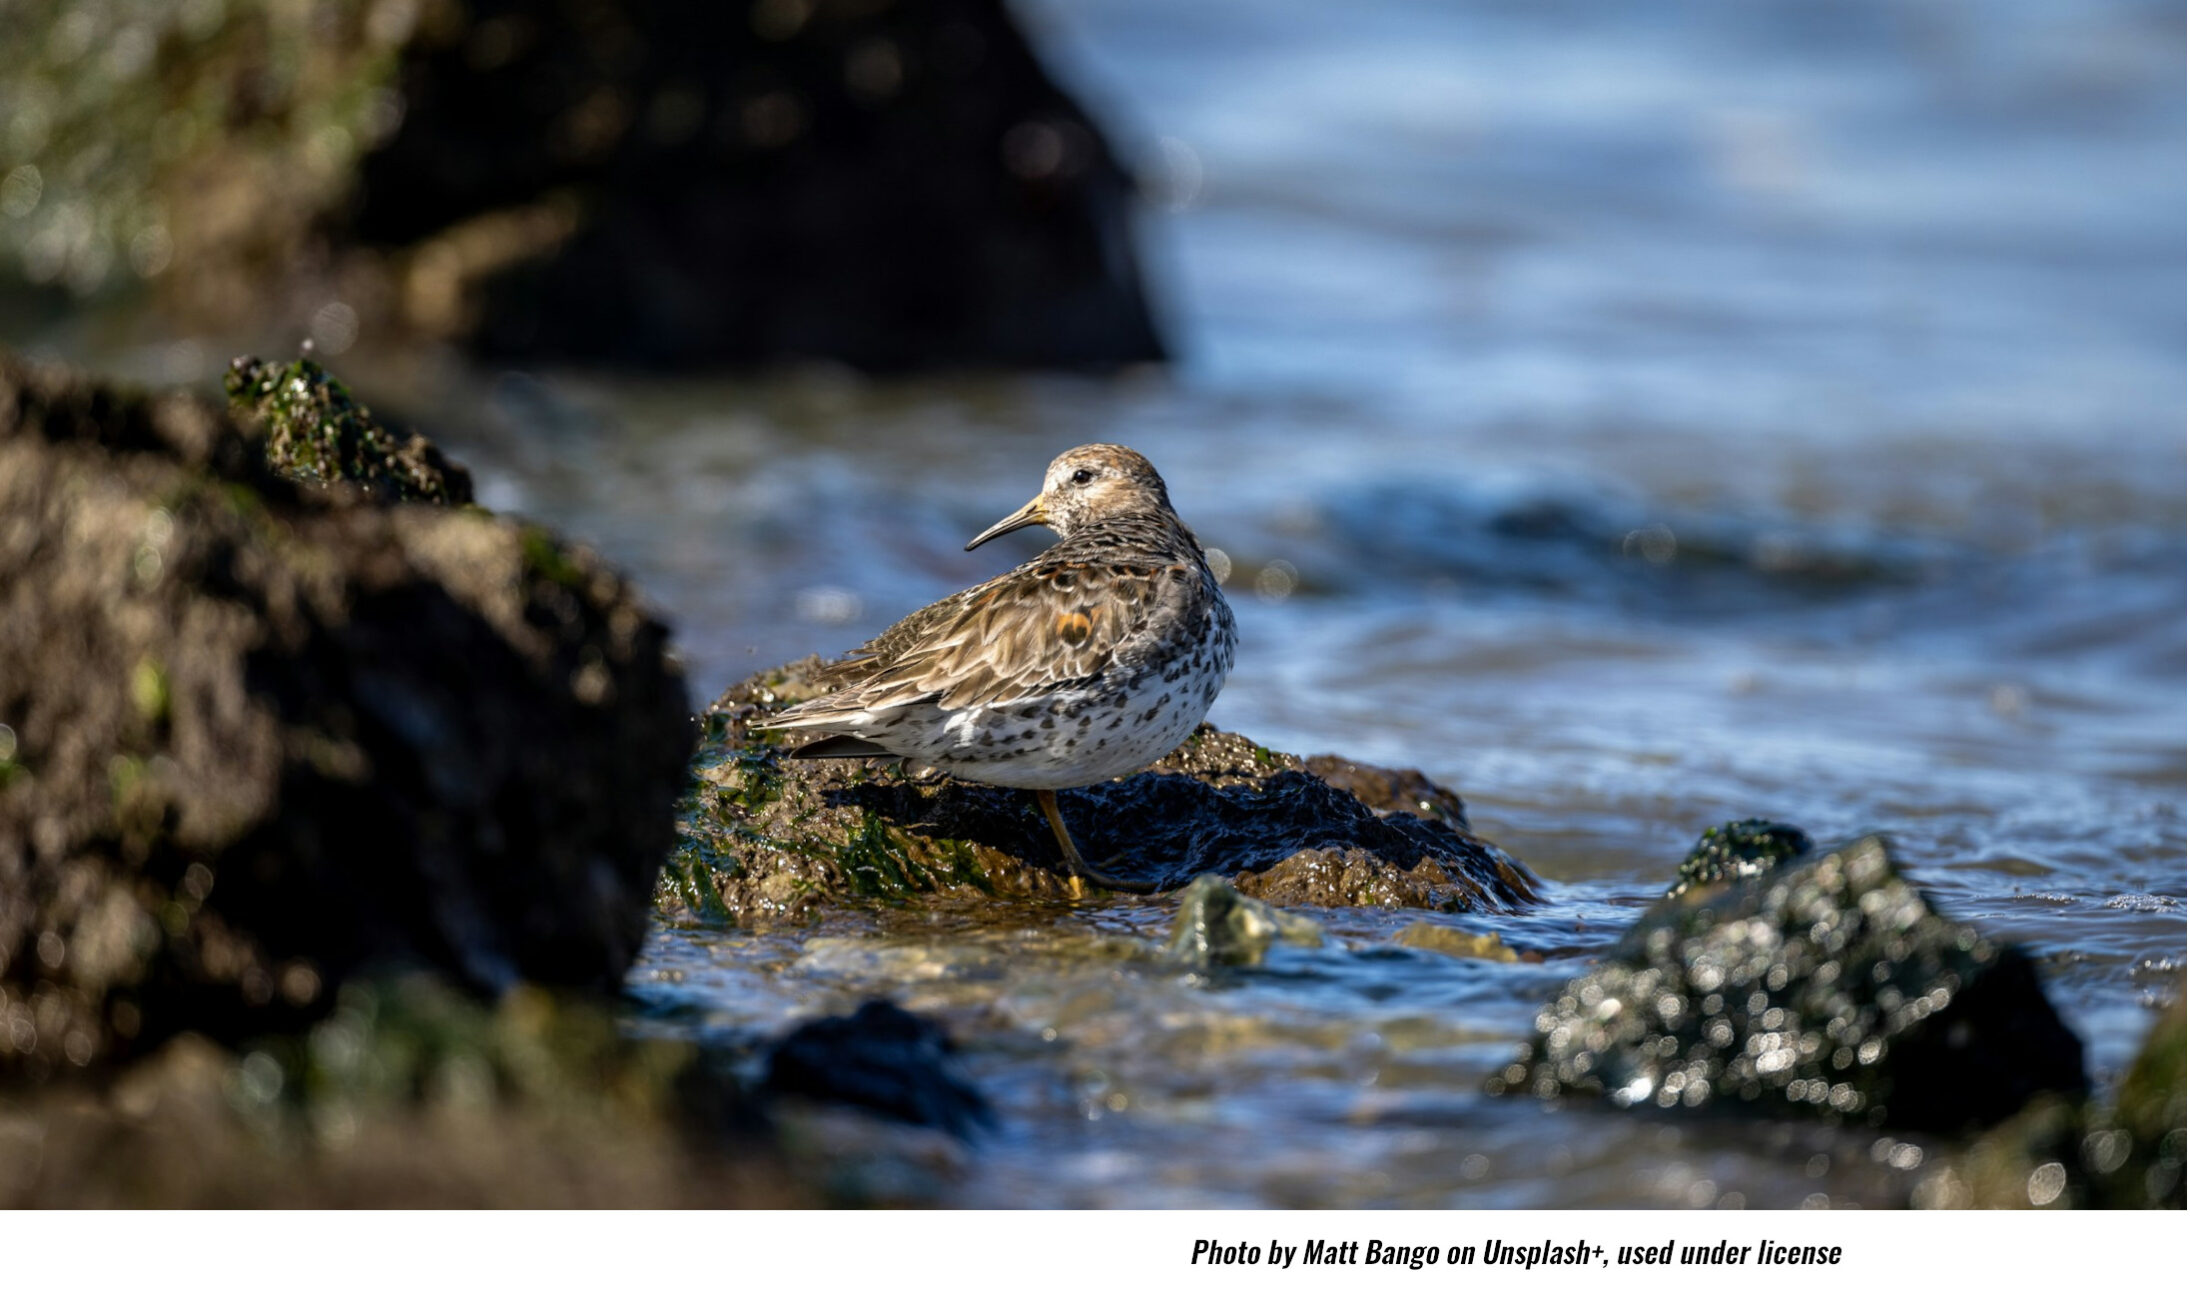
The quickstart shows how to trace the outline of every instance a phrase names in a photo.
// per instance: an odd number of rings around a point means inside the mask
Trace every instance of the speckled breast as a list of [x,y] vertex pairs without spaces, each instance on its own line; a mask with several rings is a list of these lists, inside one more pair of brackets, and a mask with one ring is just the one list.
[[1219,596],[1206,608],[1198,635],[1167,651],[1153,652],[1122,664],[1089,687],[1061,690],[1040,700],[944,712],[934,737],[915,758],[961,777],[1007,787],[1068,789],[1136,772],[1177,748],[1206,716],[1233,664],[1236,636],[1232,615]]

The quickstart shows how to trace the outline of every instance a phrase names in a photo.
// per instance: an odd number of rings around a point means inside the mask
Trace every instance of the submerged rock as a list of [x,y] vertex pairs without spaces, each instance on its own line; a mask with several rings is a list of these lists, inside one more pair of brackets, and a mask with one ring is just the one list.
[[334,987],[358,970],[397,962],[441,970],[468,987],[496,993],[521,981],[612,990],[639,950],[691,733],[682,676],[635,591],[597,559],[537,528],[472,509],[363,506],[357,493],[302,488],[266,466],[261,441],[194,397],[137,395],[0,357],[0,827],[0,1073],[36,1077],[138,1053],[185,1029],[227,1042],[297,1026],[326,1010]]
[[[961,891],[995,896],[1064,897],[1069,884],[1053,838],[1030,793],[943,778],[917,779],[892,766],[860,760],[787,760],[774,735],[748,729],[752,721],[805,696],[815,658],[734,685],[709,709],[675,855],[664,876],[660,902],[672,910],[747,920],[804,913],[816,904]],[[1300,760],[1206,726],[1146,773],[1059,794],[1063,813],[1083,851],[1115,877],[1168,889],[1210,872],[1230,878],[1240,893],[1277,905],[1385,905],[1460,911],[1517,907],[1538,899],[1535,877],[1504,852],[1446,823],[1402,813],[1381,814],[1307,770]]]
[[1521,956],[1493,933],[1467,933],[1436,923],[1425,921],[1411,924],[1392,938],[1394,945],[1452,956],[1501,963],[1520,962]]
[[986,1099],[956,1065],[954,1044],[940,1026],[880,999],[865,1003],[852,1015],[807,1021],[774,1045],[769,1053],[763,1090],[772,1098],[794,1097],[851,1105],[914,1124],[936,1127],[964,1140],[995,1124],[995,1116]]
[[1179,894],[1179,903],[1166,953],[1170,959],[1194,967],[1260,965],[1271,946],[1280,943],[1313,947],[1324,943],[1322,926],[1303,916],[1290,914],[1264,902],[1245,896],[1220,877],[1206,874],[1193,880]]
[[1536,1017],[1537,1034],[1522,1058],[1492,1077],[1492,1092],[1601,1095],[1623,1106],[1667,1108],[1750,1106],[1895,1127],[1948,1130],[1989,1124],[2013,1114],[2040,1093],[2081,1094],[2086,1087],[2081,1043],[2056,1016],[2026,955],[1939,915],[1922,893],[1901,877],[1884,842],[1872,836],[1746,879],[1693,887],[1646,912],[1596,969],[1577,979]]

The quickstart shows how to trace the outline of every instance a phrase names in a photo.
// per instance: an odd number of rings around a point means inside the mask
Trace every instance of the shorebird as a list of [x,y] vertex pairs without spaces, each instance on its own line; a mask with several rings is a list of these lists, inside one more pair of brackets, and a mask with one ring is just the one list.
[[1061,816],[1055,792],[1134,773],[1174,750],[1204,718],[1234,662],[1236,623],[1196,538],[1176,515],[1163,482],[1146,458],[1124,446],[1096,444],[1069,450],[1052,461],[1036,498],[970,540],[967,550],[1024,527],[1046,525],[1060,537],[1056,544],[1018,568],[910,614],[814,677],[830,693],[777,713],[758,728],[829,735],[788,754],[800,758],[895,757],[981,783],[1034,790],[1079,896],[1082,877],[1118,890],[1148,890],[1101,874],[1081,856]]

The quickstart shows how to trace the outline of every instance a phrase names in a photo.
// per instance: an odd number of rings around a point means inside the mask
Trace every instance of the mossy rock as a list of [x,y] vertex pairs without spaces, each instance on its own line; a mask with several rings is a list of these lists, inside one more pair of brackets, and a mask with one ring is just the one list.
[[[1029,793],[943,777],[915,778],[891,764],[854,760],[789,760],[776,735],[751,728],[754,722],[813,693],[807,682],[818,658],[756,675],[728,690],[707,712],[677,849],[657,897],[666,911],[749,921],[806,915],[817,906],[867,900],[906,902],[950,894],[1063,899],[1070,889],[1054,838]],[[1148,772],[1060,794],[1062,810],[1083,851],[1113,876],[1155,889],[1175,888],[1204,873],[1228,877],[1240,893],[1276,905],[1371,905],[1455,911],[1516,908],[1538,900],[1538,882],[1518,861],[1449,822],[1375,808],[1312,772],[1302,760],[1205,725]]]
[[386,428],[318,363],[306,357],[283,365],[244,356],[232,362],[223,382],[233,410],[263,427],[268,465],[286,477],[311,485],[352,484],[372,498],[457,505],[473,503],[470,475],[419,434],[401,435]]
[[691,727],[682,673],[636,590],[598,558],[531,526],[471,508],[387,507],[360,490],[305,487],[266,464],[264,440],[189,393],[145,394],[0,356],[0,765],[0,1076],[41,1077],[120,1062],[186,1030],[228,1043],[309,1022],[349,976],[392,963],[428,966],[487,994],[521,982],[613,989],[638,953],[685,772]]

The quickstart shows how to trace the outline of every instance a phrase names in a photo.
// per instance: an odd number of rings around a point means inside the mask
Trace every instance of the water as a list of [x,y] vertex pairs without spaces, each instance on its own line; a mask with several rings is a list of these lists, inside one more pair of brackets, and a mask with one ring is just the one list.
[[1144,231],[1181,364],[1117,381],[968,377],[874,384],[825,369],[750,383],[479,373],[439,362],[353,357],[369,393],[421,415],[478,474],[484,498],[584,536],[638,577],[672,619],[702,696],[762,665],[851,645],[900,614],[1033,552],[1035,535],[962,554],[964,540],[1026,499],[1053,453],[1086,440],[1125,441],[1152,457],[1188,521],[1231,559],[1241,664],[1211,718],[1275,746],[1420,767],[1464,793],[1477,828],[1554,882],[1541,912],[1457,920],[1543,960],[1501,965],[1392,949],[1387,937],[1419,915],[1319,913],[1342,944],[1210,979],[1156,961],[1168,903],[840,915],[811,930],[657,932],[633,981],[635,1025],[741,1043],[880,993],[946,1021],[1005,1124],[971,1154],[873,1127],[808,1132],[880,1199],[987,1205],[1740,1205],[1895,1204],[1947,1145],[1776,1124],[1674,1122],[1481,1098],[1481,1077],[1513,1055],[1534,1011],[1657,894],[1695,833],[1723,819],[1769,814],[1828,838],[1882,829],[1947,912],[2034,947],[2103,1087],[2129,1059],[2157,1001],[2177,995],[2185,953],[2183,32],[2180,6],[2144,2],[1697,0],[1686,4],[1079,0],[1036,13],[1062,69],[1143,156],[1157,192]]

